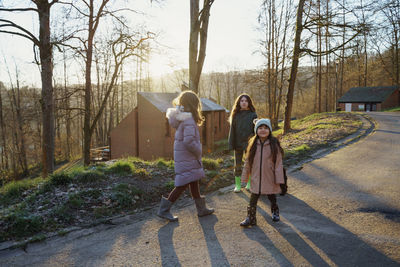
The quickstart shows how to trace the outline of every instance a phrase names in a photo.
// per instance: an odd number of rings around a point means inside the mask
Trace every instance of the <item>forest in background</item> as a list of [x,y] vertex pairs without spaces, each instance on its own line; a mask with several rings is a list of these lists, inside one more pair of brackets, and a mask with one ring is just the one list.
[[[55,164],[81,158],[86,139],[92,147],[108,145],[109,132],[136,106],[136,93],[140,91],[161,92],[177,92],[183,82],[189,81],[189,69],[178,70],[160,77],[151,77],[149,73],[149,60],[153,52],[158,49],[157,36],[141,24],[136,30],[127,27],[125,17],[106,0],[95,2],[72,1],[67,5],[52,1],[50,7],[64,9],[65,16],[52,26],[51,37],[52,42],[51,54],[53,72],[49,78],[52,85],[52,101],[51,113],[54,118],[54,125],[44,125],[43,112],[43,89],[30,86],[30,82],[20,78],[24,74],[14,62],[3,62],[9,72],[9,80],[0,82],[0,172],[2,183],[7,180],[22,178],[41,171],[43,156],[43,134],[47,134],[46,128],[54,129],[54,143],[51,148],[54,152]],[[300,118],[312,113],[335,111],[337,100],[351,87],[363,86],[398,85],[400,76],[399,57],[400,0],[385,0],[378,3],[371,1],[355,1],[309,0],[303,2],[304,8],[302,22],[303,30],[300,47],[300,60],[294,93],[292,117]],[[265,59],[265,64],[256,70],[228,69],[224,72],[202,73],[198,88],[199,96],[210,98],[230,110],[235,98],[242,92],[250,94],[255,101],[258,115],[271,118],[276,128],[278,120],[283,119],[293,57],[297,2],[290,0],[275,1],[265,0],[259,10],[258,24],[261,35],[258,54]],[[39,40],[22,31],[35,43],[35,59],[42,55],[38,48],[45,45]],[[0,13],[17,11],[8,9],[5,1],[0,1]],[[0,22],[0,30],[13,21],[1,17]],[[77,75],[83,77],[79,83],[70,83],[71,77]],[[80,73],[72,72],[71,65],[78,65]],[[38,66],[44,67],[44,57],[38,60]],[[98,29],[100,23],[113,26]]]

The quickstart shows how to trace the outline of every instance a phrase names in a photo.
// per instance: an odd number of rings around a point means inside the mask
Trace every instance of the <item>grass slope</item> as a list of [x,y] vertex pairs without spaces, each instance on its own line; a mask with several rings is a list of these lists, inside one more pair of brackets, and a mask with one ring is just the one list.
[[[133,213],[157,204],[161,195],[167,195],[174,186],[174,164],[172,160],[159,159],[152,161],[144,161],[140,159],[132,157],[84,167],[82,163],[76,162],[45,178],[27,179],[8,183],[0,188],[0,241],[15,240],[27,240],[31,242],[43,240],[46,234],[53,232],[63,236],[71,226],[86,227],[107,221],[113,215]],[[334,142],[357,131],[362,123],[353,115],[348,113],[324,113],[312,115],[300,120],[293,121],[292,130],[289,134],[279,137],[285,152],[284,164],[289,166],[309,157],[313,152],[323,147],[329,147]],[[227,141],[223,140],[216,143],[216,151],[204,156],[203,161],[206,177],[200,181],[202,193],[212,192],[233,183],[233,153],[227,150]],[[282,130],[278,130],[272,133],[276,136],[280,135]]]

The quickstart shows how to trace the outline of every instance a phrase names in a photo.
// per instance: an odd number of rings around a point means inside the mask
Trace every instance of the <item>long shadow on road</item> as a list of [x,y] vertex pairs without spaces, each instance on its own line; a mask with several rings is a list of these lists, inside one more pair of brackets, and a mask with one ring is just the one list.
[[[281,213],[281,221],[277,222],[273,222],[271,218],[270,212],[268,212],[270,203],[266,197],[262,196],[257,207],[258,223],[260,225],[260,220],[264,219],[303,257],[313,266],[331,266],[330,261],[338,266],[399,266],[399,264],[365,242],[356,235],[331,220],[319,212],[310,207],[307,203],[291,195],[287,195],[283,197],[278,197],[278,203]],[[289,259],[282,259],[283,254],[271,241],[264,231],[258,227],[243,230],[250,239],[255,240],[276,256],[277,261],[282,263],[285,266],[290,266]],[[239,195],[248,203],[249,197],[243,193]],[[323,255],[329,259],[323,259]]]
[[[342,177],[336,175],[325,168],[313,163],[309,163],[309,165],[314,171],[318,171],[320,177],[329,177],[330,181],[334,182],[336,191],[341,192],[345,192],[351,190],[347,197],[352,199],[358,202],[364,206],[357,210],[361,212],[372,213],[379,213],[385,217],[385,218],[397,223],[400,222],[400,210],[396,208],[390,207],[390,203],[384,201],[375,194],[375,195],[364,190],[361,190],[358,185],[350,181],[346,180]],[[319,177],[314,177],[309,174],[298,173],[294,173],[290,175],[296,179],[311,185],[318,185],[319,181]]]
[[179,226],[179,222],[172,222],[166,224],[159,229],[158,234],[158,238],[160,246],[161,258],[162,262],[162,266],[181,266],[181,265],[177,256],[174,248],[173,239],[174,229],[178,227]]
[[262,229],[257,226],[253,226],[252,228],[243,228],[243,231],[249,239],[253,240],[257,242],[261,245],[275,257],[278,263],[282,266],[294,266],[284,255],[272,242],[265,233]]
[[[21,255],[19,250],[15,250],[9,251],[8,259],[12,259],[11,255],[14,253],[19,256],[14,258],[14,262],[10,264],[6,264],[0,260],[0,266],[90,266],[98,266],[102,264],[107,264],[107,258],[111,253],[116,253],[116,257],[123,260],[123,255],[119,255],[117,251],[113,251],[114,246],[126,244],[134,242],[140,236],[142,228],[145,222],[144,220],[135,223],[134,230],[129,226],[111,226],[103,225],[93,233],[88,232],[87,235],[78,232],[72,233],[66,237],[60,237],[55,240],[50,240],[42,243],[30,244],[28,247],[27,252]],[[125,261],[125,264],[128,265],[133,263]],[[125,230],[121,233],[122,227]],[[5,251],[6,256],[7,251]]]
[[[270,215],[261,208],[258,209],[260,214],[266,219],[268,223],[278,231],[300,254],[314,266],[325,266],[330,265],[308,244],[310,242],[320,250],[333,262],[339,266],[399,266],[399,264],[366,243],[356,235],[331,220],[319,212],[310,207],[307,203],[291,195],[287,195],[279,199],[281,203],[280,207],[281,215],[285,220],[276,223],[272,222]],[[269,201],[265,198],[261,198],[262,203],[269,205]],[[308,239],[308,242],[303,239]]]
[[221,245],[218,240],[217,236],[215,232],[215,224],[219,221],[215,214],[213,214],[208,216],[199,218],[199,222],[202,228],[207,246],[209,254],[211,261],[211,266],[230,266],[229,262],[227,259],[223,249]]
[[[301,255],[313,266],[329,266],[329,265],[319,254],[305,242],[302,237],[293,230],[289,225],[282,221],[278,222],[273,222],[271,218],[271,214],[266,212],[265,210],[258,205],[257,210],[257,214],[263,217],[258,216],[258,221],[263,218],[281,234],[298,252]],[[272,242],[270,240],[258,226],[244,231],[250,239],[256,240],[249,233],[254,232],[253,235],[256,236],[258,242],[264,246],[268,250],[272,250],[272,255],[279,255],[279,259],[283,254],[274,246],[271,247]],[[262,195],[259,201],[262,202],[270,208],[270,204],[268,200]],[[287,262],[283,261],[283,266],[294,266],[285,258]],[[245,195],[241,196],[249,202],[249,198]],[[282,206],[283,211],[286,206]]]

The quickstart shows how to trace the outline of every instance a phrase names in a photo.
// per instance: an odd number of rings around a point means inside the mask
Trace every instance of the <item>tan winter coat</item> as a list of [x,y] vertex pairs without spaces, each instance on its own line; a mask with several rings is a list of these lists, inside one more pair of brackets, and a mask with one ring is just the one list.
[[250,174],[250,168],[249,164],[248,159],[246,159],[242,173],[242,182],[247,182],[250,176],[251,182],[251,186],[250,191],[255,194],[276,194],[281,193],[281,189],[279,184],[283,184],[284,182],[283,168],[282,155],[279,150],[275,164],[273,164],[273,160],[270,145],[269,140],[266,140],[262,146],[261,142],[262,141],[258,140],[256,153],[253,162],[253,166]]

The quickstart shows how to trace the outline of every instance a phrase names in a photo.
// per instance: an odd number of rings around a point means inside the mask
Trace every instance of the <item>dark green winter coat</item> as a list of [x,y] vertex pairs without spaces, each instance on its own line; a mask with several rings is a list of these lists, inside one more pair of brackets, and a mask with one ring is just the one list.
[[249,110],[242,110],[237,112],[233,118],[230,126],[229,139],[229,150],[246,150],[248,143],[249,138],[254,135],[254,127],[253,120],[257,118],[257,114]]

